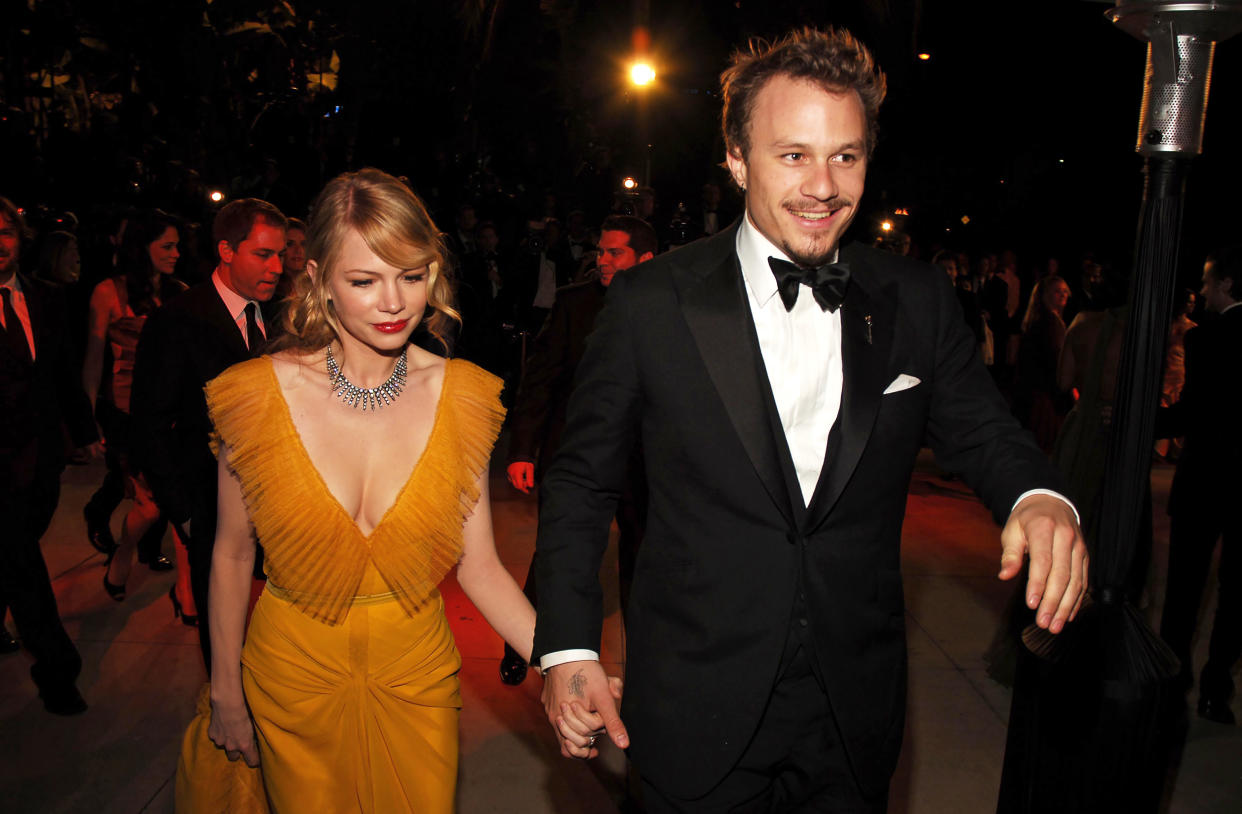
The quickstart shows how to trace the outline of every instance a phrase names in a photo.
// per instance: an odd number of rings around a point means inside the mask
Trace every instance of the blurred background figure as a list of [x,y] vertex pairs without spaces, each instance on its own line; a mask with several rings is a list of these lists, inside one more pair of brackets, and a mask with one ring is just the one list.
[[306,224],[298,219],[290,217],[286,234],[285,250],[282,259],[283,271],[271,301],[271,321],[270,330],[278,332],[283,324],[283,317],[288,307],[288,299],[296,294],[298,279],[306,273]]
[[[1196,293],[1187,287],[1179,291],[1174,303],[1173,314],[1166,346],[1166,354],[1162,384],[1161,407],[1172,406],[1180,399],[1185,380],[1185,334],[1197,325],[1191,318],[1197,303]],[[1182,448],[1183,438],[1159,439],[1156,444],[1156,453],[1167,460],[1175,462]]]
[[1070,288],[1059,276],[1048,276],[1038,281],[1032,291],[1023,321],[1019,341],[1013,393],[1014,412],[1025,427],[1032,431],[1040,448],[1051,453],[1061,421],[1060,391],[1057,385],[1057,363],[1065,339],[1066,327],[1061,315],[1070,298]]
[[[35,661],[29,670],[47,712],[67,716],[84,712],[88,707],[75,685],[82,665],[79,653],[63,627],[40,543],[60,500],[60,476],[64,466],[66,428],[73,446],[85,449],[92,456],[100,453],[98,438],[87,401],[74,374],[62,297],[51,285],[18,273],[25,226],[21,213],[8,199],[0,197],[0,452],[0,512],[5,530],[0,536],[0,608],[9,608],[24,646]],[[6,629],[0,637],[0,652],[16,649]]]
[[40,279],[66,289],[77,283],[81,275],[81,259],[76,235],[66,231],[55,231],[44,235],[34,276]]
[[[156,309],[186,289],[186,285],[173,277],[179,255],[179,220],[161,210],[151,210],[130,217],[121,242],[116,275],[97,284],[90,299],[86,348],[82,368],[82,382],[105,438],[108,470],[103,483],[84,508],[91,545],[109,556],[102,586],[113,600],[122,601],[136,550],[139,562],[158,572],[173,569],[173,563],[161,553],[161,544],[166,527],[146,481],[132,466],[130,458],[131,434],[130,401],[137,344],[146,320]],[[187,623],[194,619],[193,603],[188,590],[188,569],[184,568],[170,595],[176,616],[188,607]],[[119,543],[112,544],[109,517],[124,497],[134,501],[122,523]]]
[[[604,305],[606,291],[617,274],[653,258],[658,250],[658,235],[648,223],[631,215],[609,215],[601,225],[596,278],[559,289],[552,311],[536,338],[510,417],[508,480],[514,488],[526,494],[536,486],[559,447],[574,376],[597,318]],[[645,529],[647,492],[641,449],[637,447],[630,458],[624,486],[617,508],[621,613],[626,613],[635,559]],[[526,662],[508,645],[499,670],[504,684],[521,684],[527,672]],[[537,589],[533,559],[523,589],[532,605],[537,605]]]
[[1160,634],[1181,661],[1180,687],[1187,691],[1194,683],[1193,643],[1201,604],[1217,541],[1222,542],[1217,570],[1219,582],[1215,617],[1212,625],[1208,659],[1200,675],[1197,711],[1202,718],[1232,726],[1236,720],[1229,703],[1234,691],[1232,672],[1242,652],[1242,525],[1236,507],[1242,484],[1242,435],[1237,422],[1242,401],[1242,263],[1242,244],[1214,252],[1205,263],[1200,294],[1206,312],[1217,317],[1185,333],[1185,380],[1180,399],[1158,417],[1159,436],[1185,435],[1185,445],[1175,473],[1169,499],[1170,531],[1168,580]]

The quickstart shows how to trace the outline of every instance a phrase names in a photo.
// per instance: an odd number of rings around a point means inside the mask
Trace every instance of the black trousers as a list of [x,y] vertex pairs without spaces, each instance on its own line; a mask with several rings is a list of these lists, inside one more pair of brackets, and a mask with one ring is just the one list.
[[7,604],[12,613],[18,633],[25,647],[34,659],[30,675],[39,688],[55,691],[76,681],[82,666],[80,655],[63,627],[40,542],[53,517],[60,495],[59,473],[49,473],[37,478],[30,486],[0,490],[0,521],[6,526],[0,536],[0,607]]
[[803,615],[797,612],[786,644],[779,675],[756,733],[735,767],[714,790],[699,799],[686,800],[670,797],[644,780],[642,784],[643,803],[647,814],[785,814],[830,812],[834,814],[883,814],[887,807],[887,792],[868,798],[858,787],[814,658],[807,629],[797,621]]
[[1218,538],[1221,542],[1218,601],[1209,644],[1209,659],[1202,672],[1200,692],[1211,696],[1226,698],[1233,692],[1231,669],[1242,654],[1242,521],[1221,506],[1222,511],[1178,514],[1171,517],[1167,590],[1160,634],[1182,661],[1183,678],[1193,680],[1192,643],[1213,554]]
[[200,531],[198,519],[191,519],[192,536],[182,535],[182,530],[178,528],[178,534],[186,542],[190,573],[191,589],[199,621],[197,628],[202,656],[207,674],[210,679],[212,665],[208,610],[208,592],[214,542],[214,516],[210,521],[202,520],[202,525],[211,527]]

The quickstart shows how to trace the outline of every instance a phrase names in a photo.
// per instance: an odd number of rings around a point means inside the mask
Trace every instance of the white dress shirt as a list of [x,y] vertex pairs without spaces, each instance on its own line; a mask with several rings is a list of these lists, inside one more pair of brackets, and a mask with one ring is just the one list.
[[217,268],[212,275],[212,281],[235,324],[240,332],[244,342],[249,347],[245,310],[247,305],[251,303],[255,304],[255,318],[261,334],[266,338],[266,330],[261,309],[257,301],[246,299],[229,288],[223,281]]
[[[17,274],[13,273],[7,281],[0,285],[2,287],[10,290],[11,303],[26,336],[32,361],[36,358],[37,351],[34,340],[27,303]],[[0,308],[0,326],[7,330],[3,314],[4,309]]]
[[[819,478],[825,455],[829,433],[839,413],[843,383],[841,347],[841,311],[823,311],[808,287],[800,284],[798,297],[792,310],[787,312],[778,294],[777,281],[768,262],[769,256],[793,262],[753,226],[747,215],[736,234],[736,247],[765,368],[805,503],[809,504]],[[828,262],[836,262],[836,253]]]

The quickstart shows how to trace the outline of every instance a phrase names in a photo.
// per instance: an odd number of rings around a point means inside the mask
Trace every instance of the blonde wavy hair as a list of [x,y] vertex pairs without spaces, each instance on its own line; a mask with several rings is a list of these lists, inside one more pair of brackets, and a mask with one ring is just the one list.
[[453,306],[453,289],[445,241],[421,201],[404,182],[376,168],[367,168],[339,175],[326,185],[313,205],[306,231],[306,257],[317,264],[316,275],[299,274],[285,314],[284,334],[272,344],[271,351],[293,348],[306,352],[318,351],[339,337],[342,330],[330,297],[329,283],[335,273],[344,239],[350,230],[356,230],[370,250],[384,262],[401,269],[428,268],[428,308],[421,325],[448,351],[448,327],[462,319]]

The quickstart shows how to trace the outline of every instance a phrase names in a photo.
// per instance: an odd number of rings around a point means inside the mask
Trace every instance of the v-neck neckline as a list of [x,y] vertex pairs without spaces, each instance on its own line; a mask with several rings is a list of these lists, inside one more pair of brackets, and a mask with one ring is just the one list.
[[376,535],[385,525],[389,517],[402,500],[418,475],[429,449],[436,438],[442,419],[444,405],[452,369],[451,360],[445,360],[445,369],[431,429],[424,447],[407,478],[393,501],[369,533],[364,533],[358,523],[327,485],[304,443],[299,430],[293,419],[290,407],[275,371],[275,365],[271,356],[265,356],[273,386],[285,420],[291,432],[293,443],[306,466],[312,471],[319,486],[334,507],[369,547]]

